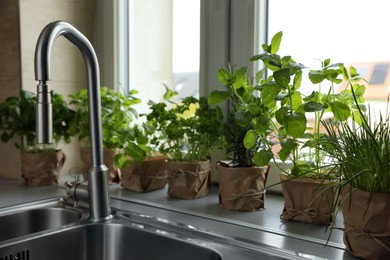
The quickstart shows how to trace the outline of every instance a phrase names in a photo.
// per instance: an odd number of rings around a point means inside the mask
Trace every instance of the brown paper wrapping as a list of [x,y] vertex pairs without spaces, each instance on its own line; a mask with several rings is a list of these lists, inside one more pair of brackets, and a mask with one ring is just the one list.
[[[109,173],[109,178],[110,182],[115,183],[119,183],[120,181],[120,170],[114,167],[114,163],[115,151],[111,149],[107,148],[103,149],[104,164],[108,167]],[[90,164],[91,153],[89,148],[81,147],[80,148],[80,157],[83,163],[82,174],[83,172],[84,180],[88,182],[88,173],[91,165]]]
[[280,217],[283,220],[288,220],[306,223],[317,224],[328,224],[331,220],[332,203],[335,196],[332,188],[325,188],[329,182],[322,182],[322,180],[316,180],[308,178],[290,178],[284,174],[280,174],[280,178],[282,182],[282,189],[285,202],[283,211]]
[[168,161],[166,165],[168,173],[168,195],[172,197],[183,199],[194,199],[205,196],[209,193],[210,189],[211,182],[210,169],[210,162],[208,159],[207,161],[189,162],[180,162]]
[[53,185],[58,183],[58,177],[66,159],[65,153],[62,151],[57,151],[50,153],[32,153],[22,152],[22,177],[25,185],[30,186],[40,186]]
[[[350,186],[344,186],[341,191],[342,210],[344,218],[344,223],[345,227],[344,232],[344,242],[347,248],[354,256],[366,259],[390,259],[390,193],[374,193],[374,194],[370,203],[369,200],[370,193],[356,189],[350,189]],[[366,210],[369,201],[370,205],[367,211]]]
[[166,158],[163,156],[157,156],[153,157],[148,157],[141,163],[134,163],[129,167],[121,170],[121,186],[129,190],[139,192],[146,192],[160,189],[164,188],[167,181],[167,171],[165,166],[166,162]]
[[266,180],[270,167],[247,167],[243,168],[223,166],[225,165],[219,162],[217,164],[217,171],[219,178],[219,203],[220,207],[231,210],[248,211],[255,211],[264,209],[265,185]]

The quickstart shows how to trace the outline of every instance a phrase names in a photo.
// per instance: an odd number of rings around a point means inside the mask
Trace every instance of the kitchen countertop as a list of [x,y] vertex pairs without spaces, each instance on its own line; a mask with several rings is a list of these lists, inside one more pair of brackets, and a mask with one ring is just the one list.
[[[334,230],[328,246],[324,246],[328,237],[325,226],[312,225],[288,221],[283,223],[279,218],[283,205],[283,197],[276,194],[266,194],[265,203],[266,210],[254,212],[243,212],[226,210],[219,207],[218,202],[218,186],[213,186],[208,196],[194,200],[181,200],[168,197],[166,189],[145,193],[138,193],[122,189],[120,185],[116,184],[110,186],[111,198],[111,204],[113,208],[130,210],[138,213],[167,218],[167,219],[190,225],[196,225],[207,230],[232,237],[238,240],[255,245],[259,243],[289,251],[298,251],[297,255],[304,258],[319,259],[354,259],[344,248],[342,241],[342,231]],[[41,200],[66,196],[66,191],[62,184],[64,180],[60,181],[60,185],[41,187],[25,187],[20,181],[0,178],[0,208]],[[343,223],[338,218],[336,227]]]
[[39,200],[58,197],[62,197],[66,195],[66,191],[64,187],[56,186],[31,187],[27,187],[18,180],[14,179],[0,178],[0,210],[4,207],[12,206],[17,205],[23,203],[33,202]]

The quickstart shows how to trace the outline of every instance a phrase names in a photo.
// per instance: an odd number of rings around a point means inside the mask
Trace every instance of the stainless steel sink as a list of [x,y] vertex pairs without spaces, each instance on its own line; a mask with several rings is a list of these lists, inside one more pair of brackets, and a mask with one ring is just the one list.
[[155,234],[120,224],[114,223],[108,223],[104,224],[88,224],[69,228],[64,231],[56,232],[46,235],[37,237],[30,239],[4,247],[0,247],[0,259],[13,259],[26,260],[77,259],[92,259],[96,260],[105,259],[115,260],[124,259],[143,259],[147,260],[156,259],[164,259],[177,260],[222,259],[220,255],[214,250],[201,246],[162,235]]
[[51,229],[59,228],[65,225],[76,222],[82,218],[82,212],[66,208],[54,207],[52,208],[44,208],[32,209],[16,213],[7,214],[7,215],[0,216],[0,225],[1,229],[0,234],[0,241],[2,241],[18,237],[29,234]]
[[144,260],[183,260],[217,260],[222,259],[226,260],[273,259],[296,259],[291,254],[286,255],[264,246],[254,248],[233,239],[216,234],[209,233],[195,227],[173,222],[165,219],[128,211],[114,210],[114,218],[108,222],[98,223],[89,222],[86,218],[87,214],[86,208],[68,208],[57,201],[46,205],[36,205],[32,208],[22,206],[13,210],[0,211],[0,260],[60,260],[64,259],[87,260],[123,260],[127,259]]

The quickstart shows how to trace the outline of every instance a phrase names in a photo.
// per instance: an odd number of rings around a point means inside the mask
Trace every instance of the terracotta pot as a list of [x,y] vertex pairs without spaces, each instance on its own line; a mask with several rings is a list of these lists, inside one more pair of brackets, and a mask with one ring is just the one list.
[[230,167],[218,161],[217,166],[217,171],[219,178],[219,203],[220,207],[231,210],[248,211],[254,211],[264,209],[265,185],[270,166],[262,167]]
[[366,259],[390,259],[390,193],[375,193],[374,192],[370,202],[370,193],[357,189],[350,188],[350,186],[342,187],[341,194],[342,209],[344,220],[344,242],[347,248],[354,256]]
[[121,186],[129,190],[139,192],[146,192],[161,189],[165,187],[167,180],[167,171],[165,166],[166,162],[166,157],[162,156],[157,156],[153,157],[148,157],[141,163],[134,163],[129,167],[121,170]]
[[25,185],[30,186],[38,186],[53,185],[58,183],[58,177],[66,159],[66,155],[63,151],[59,150],[59,151],[48,153],[32,153],[22,152],[22,178]]
[[187,162],[180,162],[168,161],[166,167],[167,165],[168,177],[168,195],[172,197],[183,199],[194,199],[205,196],[209,193],[210,189],[211,181],[210,166],[210,162],[208,159],[207,161]]
[[283,211],[280,217],[284,220],[288,220],[314,224],[328,224],[331,220],[332,207],[335,196],[334,190],[327,185],[331,184],[327,181],[317,180],[309,178],[297,177],[299,178],[292,178],[284,174],[280,174],[280,178],[282,182],[282,189],[285,202]]
[[[117,183],[121,182],[120,181],[120,170],[114,167],[114,158],[116,154],[114,150],[112,149],[104,148],[103,150],[103,154],[104,164],[108,167],[109,173],[109,178],[110,182]],[[90,167],[90,159],[91,157],[90,148],[80,147],[80,157],[83,163],[82,173],[84,177],[84,180],[87,181],[88,179],[88,174]]]

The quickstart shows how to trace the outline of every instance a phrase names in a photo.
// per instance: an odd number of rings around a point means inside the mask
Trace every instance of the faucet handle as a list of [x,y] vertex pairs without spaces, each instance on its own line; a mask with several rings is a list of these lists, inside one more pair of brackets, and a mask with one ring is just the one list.
[[72,182],[66,181],[64,184],[66,188],[67,192],[67,196],[65,200],[72,199],[74,202],[74,207],[78,207],[79,203],[79,201],[89,201],[88,186],[86,183],[76,182]]
[[73,186],[71,182],[67,181],[64,183],[64,184],[67,189],[71,189]]

